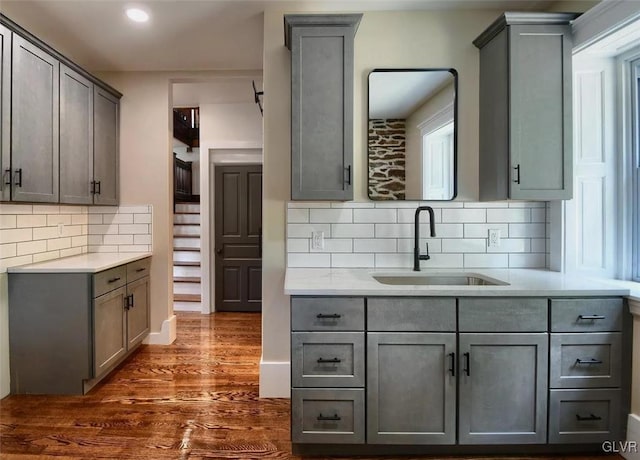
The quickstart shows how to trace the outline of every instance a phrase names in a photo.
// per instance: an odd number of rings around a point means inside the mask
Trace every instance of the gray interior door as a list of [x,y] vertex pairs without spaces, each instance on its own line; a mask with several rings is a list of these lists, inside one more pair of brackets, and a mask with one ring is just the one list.
[[455,444],[456,383],[455,370],[455,333],[367,333],[367,441],[376,444]]
[[17,35],[13,35],[12,97],[11,132],[12,177],[12,201],[51,202],[58,202],[59,155],[59,62],[44,51]]
[[117,205],[119,198],[119,185],[118,181],[119,173],[119,100],[115,97],[98,87],[94,87],[94,175],[95,185],[94,204]]
[[90,81],[64,65],[61,65],[60,74],[60,203],[93,204],[92,192],[93,168],[93,85]]
[[261,311],[261,263],[262,241],[262,165],[226,165],[215,167],[215,248],[215,311]]
[[545,443],[547,430],[548,348],[548,333],[519,333],[503,334],[481,333],[461,333],[459,337],[460,366],[459,405],[459,444],[482,444]]
[[4,183],[10,180],[10,133],[11,87],[10,83],[11,75],[11,42],[12,32],[4,26],[0,25],[0,118],[1,122],[0,129],[0,199],[4,201],[10,200],[10,187]]

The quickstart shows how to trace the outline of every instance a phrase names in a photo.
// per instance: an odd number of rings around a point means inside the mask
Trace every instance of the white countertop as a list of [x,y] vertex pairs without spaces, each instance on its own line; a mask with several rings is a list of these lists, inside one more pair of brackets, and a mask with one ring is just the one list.
[[10,273],[95,273],[151,256],[151,253],[85,253],[87,254],[78,255],[36,263],[11,267],[6,270]]
[[[409,269],[388,270],[373,269],[288,268],[286,272],[284,287],[286,295],[346,295],[369,296],[531,296],[558,297],[583,296],[629,296],[630,287],[605,281],[567,275],[541,269],[479,269],[457,270],[424,269],[420,272],[413,272]],[[459,274],[463,272],[479,274],[509,283],[503,286],[385,285],[373,279],[372,274]]]

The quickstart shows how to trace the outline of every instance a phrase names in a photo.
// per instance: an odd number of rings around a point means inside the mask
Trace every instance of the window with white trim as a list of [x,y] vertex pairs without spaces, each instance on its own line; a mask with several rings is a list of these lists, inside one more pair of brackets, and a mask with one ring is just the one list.
[[632,154],[632,162],[631,166],[633,187],[632,199],[633,215],[632,246],[633,255],[632,259],[633,269],[633,279],[640,282],[640,58],[631,63],[631,84],[632,106],[631,129],[632,140],[631,144]]

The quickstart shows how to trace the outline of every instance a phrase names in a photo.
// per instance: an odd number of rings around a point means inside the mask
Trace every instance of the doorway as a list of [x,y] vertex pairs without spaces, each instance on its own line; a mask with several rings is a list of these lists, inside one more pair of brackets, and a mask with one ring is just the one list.
[[261,272],[262,238],[262,165],[249,164],[215,165],[214,174],[215,229],[214,233],[215,281],[215,311],[252,312],[261,312],[262,276]]

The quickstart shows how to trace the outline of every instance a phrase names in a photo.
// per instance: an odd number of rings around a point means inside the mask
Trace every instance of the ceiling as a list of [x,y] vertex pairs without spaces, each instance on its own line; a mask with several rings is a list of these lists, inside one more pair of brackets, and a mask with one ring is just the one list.
[[285,11],[360,11],[383,10],[490,8],[506,10],[547,10],[554,4],[554,0],[302,0],[283,2],[271,0],[148,0],[139,2],[151,12],[151,21],[143,25],[134,25],[124,18],[124,8],[133,2],[117,0],[2,0],[1,5],[3,13],[90,71],[106,71],[247,70],[262,69],[263,41],[263,13],[266,7],[278,7]]

